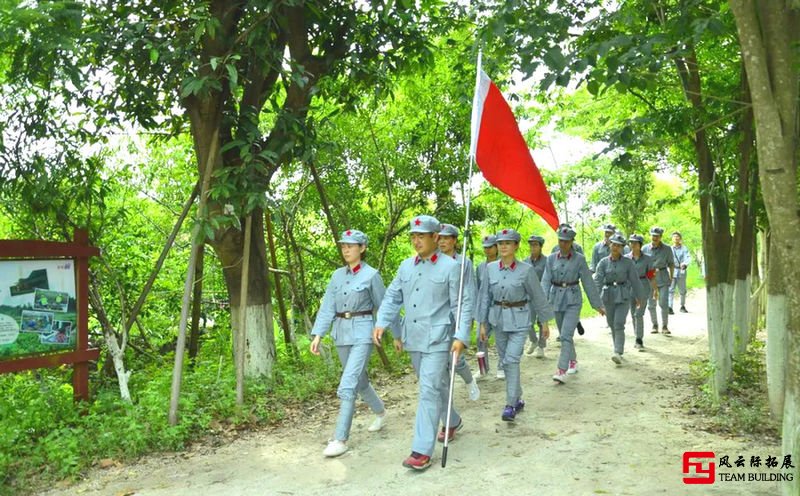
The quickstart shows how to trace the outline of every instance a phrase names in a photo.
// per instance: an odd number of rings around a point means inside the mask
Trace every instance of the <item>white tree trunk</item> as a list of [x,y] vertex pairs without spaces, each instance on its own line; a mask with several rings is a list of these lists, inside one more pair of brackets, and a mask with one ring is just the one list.
[[711,383],[713,394],[716,400],[727,391],[728,384],[732,369],[733,335],[732,331],[733,315],[732,308],[734,287],[727,283],[721,283],[716,286],[707,289],[707,314],[709,346],[711,353],[711,361],[713,368]]
[[[787,388],[786,394],[782,427],[782,446],[783,450],[782,455],[791,454],[794,467],[790,472],[794,474],[791,482],[785,482],[783,488],[783,494],[787,496],[796,496],[800,494],[800,399],[791,388]],[[797,381],[797,377],[793,380]]]
[[733,331],[735,338],[735,347],[734,351],[736,355],[744,354],[747,350],[750,338],[750,303],[751,281],[751,275],[748,274],[746,279],[737,279],[734,284],[733,305]]
[[124,363],[124,351],[120,346],[114,333],[107,329],[104,329],[105,341],[114,366],[117,377],[121,397],[124,401],[131,402],[131,398],[128,386],[131,371],[126,371]]
[[[245,345],[245,375],[248,379],[252,378],[256,379],[266,377],[271,377],[276,355],[274,333],[273,313],[272,304],[266,305],[249,305],[246,310],[246,330],[247,334]],[[240,312],[238,306],[231,306],[231,324],[234,329],[238,329],[238,325]]]
[[786,380],[787,322],[786,296],[781,294],[771,294],[767,293],[766,326],[767,333],[766,352],[766,366],[769,402],[771,412],[778,420],[782,418],[784,410]]

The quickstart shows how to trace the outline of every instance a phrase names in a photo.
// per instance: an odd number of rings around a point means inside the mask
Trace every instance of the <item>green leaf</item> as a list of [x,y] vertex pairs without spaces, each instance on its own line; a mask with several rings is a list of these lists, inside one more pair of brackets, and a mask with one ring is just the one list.
[[234,64],[226,64],[225,68],[228,74],[229,82],[231,88],[236,88],[238,84],[238,73]]
[[155,48],[151,48],[149,52],[150,60],[152,64],[154,64],[158,61],[159,57],[159,53],[157,49]]
[[554,46],[544,54],[543,59],[547,65],[555,71],[561,72],[566,66],[567,62],[559,46]]

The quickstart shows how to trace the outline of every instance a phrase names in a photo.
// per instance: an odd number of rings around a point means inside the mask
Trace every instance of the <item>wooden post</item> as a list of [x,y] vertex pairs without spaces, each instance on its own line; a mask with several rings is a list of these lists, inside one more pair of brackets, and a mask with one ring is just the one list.
[[[292,336],[291,329],[289,325],[287,311],[281,288],[280,279],[278,275],[274,274],[276,297],[278,302],[281,325],[283,328],[284,339],[287,349],[291,352],[293,356],[297,356],[297,351]],[[274,241],[273,225],[272,224],[270,211],[265,208],[265,221],[267,232],[267,240],[270,253],[272,267],[277,269],[277,259]]]
[[[88,350],[88,298],[89,270],[87,257],[78,257],[76,261],[76,291],[77,307],[76,324],[78,329],[77,342],[77,350]],[[88,363],[84,361],[73,364],[73,396],[75,401],[89,401],[88,376]],[[88,246],[88,230],[75,229],[73,242]]]
[[194,283],[192,301],[192,307],[191,324],[188,350],[190,362],[190,367],[194,367],[196,358],[198,351],[199,331],[199,322],[202,310],[203,275],[204,273],[204,244],[200,244],[199,249],[198,258],[195,269]]

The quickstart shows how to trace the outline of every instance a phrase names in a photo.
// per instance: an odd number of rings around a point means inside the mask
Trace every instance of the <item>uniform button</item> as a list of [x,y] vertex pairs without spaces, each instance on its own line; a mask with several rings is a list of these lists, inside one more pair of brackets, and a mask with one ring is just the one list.
[[416,291],[419,291],[419,288],[416,288]]
[[345,282],[348,284],[351,282],[349,281]]
[[418,306],[415,304],[412,306],[415,308]]
[[418,321],[416,319],[412,322],[416,323]]
[[348,292],[344,292],[344,295],[348,294],[346,293]]

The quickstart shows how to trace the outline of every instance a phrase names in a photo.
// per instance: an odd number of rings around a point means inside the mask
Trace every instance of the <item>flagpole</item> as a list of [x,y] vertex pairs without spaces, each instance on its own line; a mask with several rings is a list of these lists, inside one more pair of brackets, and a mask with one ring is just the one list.
[[[473,107],[471,123],[471,141],[467,181],[466,186],[464,234],[464,238],[462,242],[458,298],[455,325],[457,330],[461,322],[463,296],[465,276],[464,272],[466,257],[467,236],[470,236],[469,227],[471,196],[471,182],[475,157],[474,151],[477,132],[475,128],[477,124],[476,107],[473,102]],[[445,431],[441,464],[442,468],[446,467],[448,448],[449,448],[450,418],[452,411],[456,365],[458,356],[456,352],[452,352],[449,379],[449,388],[447,410],[445,422]],[[477,97],[482,68],[482,51],[479,50],[477,61],[475,94]],[[473,300],[473,311],[476,305]],[[470,334],[472,322],[470,321]],[[470,343],[465,343],[466,347]]]

